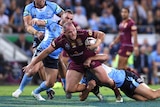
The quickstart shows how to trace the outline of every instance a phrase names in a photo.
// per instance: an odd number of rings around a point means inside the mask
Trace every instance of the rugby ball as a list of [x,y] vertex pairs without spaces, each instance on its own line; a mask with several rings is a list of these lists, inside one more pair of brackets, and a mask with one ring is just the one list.
[[92,37],[87,37],[87,39],[85,41],[85,46],[89,46],[95,44],[96,43],[96,39]]

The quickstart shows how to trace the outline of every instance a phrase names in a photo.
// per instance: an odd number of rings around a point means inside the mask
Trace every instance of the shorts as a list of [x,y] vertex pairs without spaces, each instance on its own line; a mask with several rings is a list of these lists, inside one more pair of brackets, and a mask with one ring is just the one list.
[[37,37],[34,37],[32,48],[36,48],[41,42]]
[[[84,72],[88,69],[84,67],[83,63],[81,64],[82,63],[78,64],[74,62],[72,61],[71,61],[68,67],[68,70],[74,70],[81,73],[86,73]],[[91,67],[90,68],[92,69],[97,67],[101,65],[101,62],[99,61],[92,61],[91,63]]]
[[65,50],[62,51],[62,56],[65,57],[69,57]]
[[123,57],[128,57],[132,54],[133,50],[133,47],[131,46],[121,46],[118,52],[119,55]]
[[126,95],[131,98],[133,97],[135,89],[142,83],[143,83],[143,80],[137,76],[137,75],[132,72],[128,71],[125,71],[126,74],[124,82],[122,86],[120,87],[121,91],[123,91],[125,94]]
[[[54,59],[49,56],[47,56],[43,61],[44,67],[56,69],[58,69],[58,64],[59,60],[58,59]],[[41,52],[41,50],[38,50],[36,49],[33,56],[34,57],[38,56]]]

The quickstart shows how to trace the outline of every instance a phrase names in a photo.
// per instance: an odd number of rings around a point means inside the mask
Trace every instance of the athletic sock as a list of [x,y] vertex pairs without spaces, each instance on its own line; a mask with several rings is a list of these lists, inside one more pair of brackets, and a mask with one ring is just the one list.
[[65,78],[61,78],[61,81],[63,85],[63,88],[65,91],[66,87],[66,79]]
[[29,83],[32,79],[34,77],[28,77],[25,73],[20,84],[19,88],[22,92],[24,90],[25,86],[29,84]]
[[42,82],[38,88],[34,90],[35,95],[36,94],[40,94],[39,93],[45,90],[48,90],[50,88],[46,86],[46,81],[45,81],[43,82]]
[[86,84],[87,86],[88,82],[87,79],[84,75],[80,82],[82,84]]
[[50,88],[46,90],[48,92],[54,89]]

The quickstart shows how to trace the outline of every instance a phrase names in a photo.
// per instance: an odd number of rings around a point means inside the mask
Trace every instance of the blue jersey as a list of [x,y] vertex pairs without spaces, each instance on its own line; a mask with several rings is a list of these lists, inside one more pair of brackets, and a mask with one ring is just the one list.
[[150,58],[151,62],[154,62],[152,61],[156,62],[160,62],[160,54],[157,53],[157,51],[155,51],[151,53]]
[[103,67],[110,78],[113,79],[116,84],[116,85],[118,88],[122,86],[125,80],[125,77],[126,75],[124,70],[120,70],[109,67],[103,64],[102,65]]
[[[31,16],[32,18],[43,19],[51,19],[53,18],[55,14],[59,14],[62,10],[56,3],[47,1],[46,0],[45,5],[44,7],[40,9],[36,8],[34,2],[31,3],[26,6],[24,10],[23,16]],[[45,27],[44,26],[40,26],[34,25],[33,27],[37,30],[43,32],[45,31]]]
[[[39,50],[43,50],[49,46],[53,40],[59,36],[60,36],[60,35],[62,31],[62,27],[55,22],[51,21],[53,20],[48,20],[46,25],[45,36],[44,38],[41,42],[37,48]],[[61,54],[62,48],[60,48],[56,50],[50,54],[49,55],[51,58],[58,59],[60,52]]]

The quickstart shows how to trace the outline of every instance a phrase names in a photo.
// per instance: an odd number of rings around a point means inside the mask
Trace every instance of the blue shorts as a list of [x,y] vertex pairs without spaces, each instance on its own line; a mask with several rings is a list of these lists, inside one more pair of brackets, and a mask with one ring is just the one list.
[[33,43],[32,47],[35,48],[42,42],[36,37],[34,37]]
[[135,74],[133,72],[129,71],[125,71],[126,74],[125,79],[125,80],[122,86],[120,87],[121,91],[123,91],[125,94],[126,95],[131,98],[133,97],[135,89],[142,83],[143,83],[143,80]]
[[[58,69],[58,64],[59,60],[58,59],[54,59],[49,56],[47,56],[43,61],[44,67],[55,69]],[[38,56],[40,54],[41,50],[38,50],[36,49],[33,56],[34,57]]]

